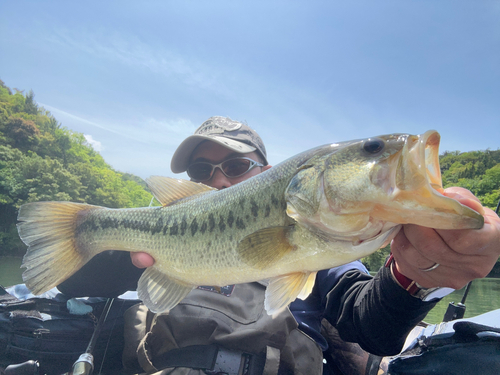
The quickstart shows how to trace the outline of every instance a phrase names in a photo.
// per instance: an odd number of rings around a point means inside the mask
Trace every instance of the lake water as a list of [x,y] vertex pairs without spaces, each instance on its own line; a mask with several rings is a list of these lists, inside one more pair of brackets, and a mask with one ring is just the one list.
[[22,271],[20,268],[22,259],[13,257],[0,257],[0,285],[5,287],[21,283],[23,282],[21,277]]
[[[471,317],[493,310],[500,308],[500,279],[496,278],[488,278],[473,281],[465,302],[466,308],[465,317]],[[22,259],[10,257],[0,257],[0,285],[7,286],[22,283],[21,271],[20,267]],[[461,303],[465,288],[444,297],[426,317],[425,321],[432,324],[441,322],[450,302]]]

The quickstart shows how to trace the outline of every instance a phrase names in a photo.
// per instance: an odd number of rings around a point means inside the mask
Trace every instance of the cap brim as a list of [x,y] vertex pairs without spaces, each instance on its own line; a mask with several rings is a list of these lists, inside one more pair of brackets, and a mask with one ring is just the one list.
[[247,144],[224,137],[197,135],[192,135],[184,140],[179,146],[172,157],[171,164],[171,170],[175,173],[181,173],[186,171],[188,167],[191,155],[197,146],[204,141],[208,140],[219,144],[222,146],[238,153],[248,153],[256,151],[256,148]]

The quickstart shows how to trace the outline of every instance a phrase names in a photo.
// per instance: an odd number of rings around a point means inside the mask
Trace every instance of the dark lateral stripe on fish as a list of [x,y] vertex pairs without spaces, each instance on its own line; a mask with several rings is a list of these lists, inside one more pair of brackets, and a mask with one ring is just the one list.
[[170,236],[177,235],[178,233],[178,225],[177,220],[174,220],[174,222],[170,228]]
[[256,202],[252,199],[251,202],[250,201],[252,215],[256,218],[258,217],[259,208]]
[[208,218],[209,222],[208,230],[211,234],[212,233],[215,227],[216,223],[215,224],[215,219],[213,214],[209,214]]
[[220,232],[224,232],[224,231],[226,228],[226,224],[225,224],[223,216],[221,214],[219,224],[219,228]]
[[227,225],[231,228],[232,228],[234,221],[234,216],[233,211],[230,210],[228,214]]
[[208,226],[207,223],[207,222],[204,221],[201,226],[200,231],[203,235],[206,231]]
[[272,193],[269,201],[260,205],[252,198],[250,201],[240,200],[239,205],[248,213],[242,217],[237,217],[231,209],[227,214],[227,218],[221,214],[217,220],[213,214],[209,214],[207,219],[200,224],[195,217],[190,223],[187,219],[185,214],[180,221],[170,216],[159,216],[154,223],[132,219],[96,216],[86,216],[84,220],[76,226],[76,236],[89,232],[112,229],[128,229],[140,232],[151,233],[151,235],[161,234],[171,236],[184,235],[189,232],[193,237],[199,232],[204,235],[207,231],[212,234],[217,227],[220,232],[224,232],[228,227],[243,230],[247,228],[247,222],[253,219],[257,219],[262,211],[263,217],[269,217],[271,213],[272,208],[286,208],[286,201],[283,199],[279,199]]
[[186,232],[188,226],[185,216],[185,214],[181,222],[180,229],[180,233],[182,237]]
[[77,236],[82,233],[108,229],[129,228],[137,229],[142,230],[146,229],[149,231],[146,224],[142,222],[134,220],[121,220],[114,218],[89,218],[77,226],[76,231]]
[[273,194],[271,194],[271,203],[274,208],[279,209],[286,209],[287,205],[286,200],[284,199],[279,199]]
[[194,218],[190,225],[191,235],[194,236],[198,230],[198,224],[196,218]]
[[[125,218],[121,219],[109,217],[101,218],[103,217],[88,217],[81,223],[77,225],[76,234],[79,234],[88,231],[92,231],[112,229],[130,229],[142,232],[150,232],[154,234],[162,232],[166,234],[170,227],[170,235],[172,235],[179,231],[177,220],[175,220],[173,225],[169,227],[171,216],[167,217],[166,221],[160,215],[155,224],[151,225],[146,221],[130,219]],[[188,225],[184,217],[181,223],[181,231],[186,231]]]
[[75,233],[77,236],[82,233],[84,233],[88,231],[96,231],[101,228],[99,224],[95,223],[95,221],[93,220],[87,220],[85,221],[76,227]]
[[246,226],[243,220],[239,218],[237,218],[236,221],[236,228],[241,229],[245,229],[246,227]]
[[169,216],[168,215],[167,220],[164,224],[162,231],[163,235],[166,235],[169,228],[169,226],[168,226],[171,220],[172,220],[171,216]]
[[151,229],[151,234],[154,235],[163,231],[165,226],[163,221],[163,217],[160,216],[155,224]]
[[271,203],[276,209],[279,205],[279,200],[276,198],[274,194],[271,194]]

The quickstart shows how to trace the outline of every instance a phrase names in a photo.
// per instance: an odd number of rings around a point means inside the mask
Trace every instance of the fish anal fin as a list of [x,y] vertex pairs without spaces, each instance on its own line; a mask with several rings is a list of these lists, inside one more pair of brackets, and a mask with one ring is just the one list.
[[182,199],[195,195],[212,191],[216,189],[200,183],[196,183],[191,181],[160,176],[152,176],[145,180],[148,187],[151,191],[156,199],[164,206],[171,205]]
[[311,272],[308,277],[301,291],[297,297],[301,299],[301,300],[305,300],[309,295],[311,293],[314,286],[317,272]]
[[254,268],[260,269],[264,269],[270,265],[278,261],[284,256],[296,248],[289,241],[289,237],[295,226],[288,226],[286,227],[270,227],[259,230],[243,238],[238,245],[238,253],[242,260],[248,265]]
[[299,272],[277,277],[271,279],[265,293],[265,300],[264,304],[266,310],[269,315],[273,315],[283,310],[300,295],[303,300],[311,291],[314,283],[316,272]]
[[169,277],[163,273],[154,266],[147,269],[142,275],[138,283],[138,297],[141,299],[151,312],[156,313],[168,312],[173,308],[192,290],[194,286],[182,282]]

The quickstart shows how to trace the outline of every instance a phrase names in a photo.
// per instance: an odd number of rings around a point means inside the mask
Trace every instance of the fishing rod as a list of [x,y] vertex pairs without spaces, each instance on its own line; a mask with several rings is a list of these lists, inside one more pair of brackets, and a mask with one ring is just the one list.
[[104,323],[105,322],[110,311],[112,305],[115,299],[113,298],[108,298],[102,312],[96,325],[90,341],[85,352],[81,355],[73,365],[72,370],[68,375],[91,375],[94,369],[94,358],[92,354],[94,350],[96,344]]
[[[450,302],[443,318],[443,322],[446,322],[454,320],[463,318],[465,313],[466,308],[465,303],[466,299],[471,287],[472,281],[470,281],[467,285],[462,298],[461,302],[457,303],[453,302]],[[500,207],[500,199],[495,211],[498,216]]]

